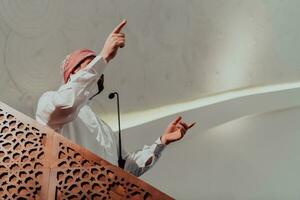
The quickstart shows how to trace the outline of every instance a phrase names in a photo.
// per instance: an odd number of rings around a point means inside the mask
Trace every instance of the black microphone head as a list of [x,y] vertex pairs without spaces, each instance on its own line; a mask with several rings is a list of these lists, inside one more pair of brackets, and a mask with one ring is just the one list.
[[110,93],[108,97],[110,98],[108,99],[113,99],[115,97],[115,93]]

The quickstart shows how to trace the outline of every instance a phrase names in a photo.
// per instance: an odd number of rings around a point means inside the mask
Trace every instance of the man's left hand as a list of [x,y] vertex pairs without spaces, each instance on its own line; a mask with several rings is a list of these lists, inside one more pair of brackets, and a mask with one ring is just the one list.
[[168,144],[179,140],[183,138],[187,131],[195,125],[195,122],[191,124],[190,125],[182,121],[182,120],[181,116],[179,116],[168,125],[164,133],[161,137],[161,140],[163,144]]

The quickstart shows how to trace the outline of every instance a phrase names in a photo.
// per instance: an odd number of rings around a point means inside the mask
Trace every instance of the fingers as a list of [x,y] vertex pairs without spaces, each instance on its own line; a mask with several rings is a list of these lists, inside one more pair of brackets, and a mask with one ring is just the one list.
[[197,122],[193,122],[193,123],[189,125],[188,129],[192,128],[196,123]]
[[179,122],[181,125],[185,127],[185,129],[188,129],[189,128],[189,124],[188,126],[187,124],[183,122]]
[[122,38],[125,39],[125,34],[123,33],[117,33],[119,34],[114,33],[112,35],[111,33],[111,38],[115,38],[118,39]]
[[123,39],[125,39],[125,34],[112,34],[111,37],[112,40]]
[[181,134],[181,138],[182,137],[186,134],[187,130],[188,129],[186,129],[181,125],[177,125],[177,127],[179,130]]
[[188,125],[188,124],[184,122],[180,122],[181,126],[182,125],[187,129],[189,129],[193,127],[196,123],[196,122],[191,123],[193,124]]
[[114,37],[125,38],[125,34],[123,33],[113,33],[112,36]]
[[189,129],[193,127],[193,126],[197,123],[195,122],[189,125],[188,124],[183,122],[179,122],[176,126],[180,131],[181,135],[181,137],[183,137]]
[[193,124],[188,125],[187,123],[183,122],[178,122],[186,128],[184,129],[188,129],[187,130],[193,127],[196,123],[196,122],[191,123]]
[[111,39],[114,43],[115,44],[114,47],[117,48],[119,47],[122,48],[125,46],[125,34],[123,33],[119,33],[115,34],[115,33],[111,35]]
[[119,48],[123,48],[125,45],[125,34],[123,33],[121,33],[123,27],[126,25],[127,21],[125,20],[124,20],[116,27],[115,27],[113,31],[109,35],[106,40],[103,48],[101,52],[101,55],[105,61],[107,63],[115,57]]
[[125,46],[125,40],[119,40],[116,42],[116,46],[122,48]]
[[116,27],[115,27],[112,33],[120,33],[123,27],[126,25],[127,21],[125,20],[124,20]]
[[112,44],[114,49],[118,49],[120,46],[121,48],[125,46],[125,38],[119,37],[112,37],[111,40]]
[[183,118],[181,116],[177,116],[179,117],[175,117],[177,118],[171,122],[174,126],[175,125],[179,123],[179,121]]

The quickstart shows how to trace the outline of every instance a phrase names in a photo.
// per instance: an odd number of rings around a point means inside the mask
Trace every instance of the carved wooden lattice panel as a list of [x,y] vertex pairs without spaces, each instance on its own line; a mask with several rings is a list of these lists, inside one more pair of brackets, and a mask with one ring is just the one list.
[[173,199],[132,175],[111,164],[85,149],[73,143],[47,127],[40,125],[35,121],[0,102],[0,199],[104,199],[144,199],[148,200],[153,199]]

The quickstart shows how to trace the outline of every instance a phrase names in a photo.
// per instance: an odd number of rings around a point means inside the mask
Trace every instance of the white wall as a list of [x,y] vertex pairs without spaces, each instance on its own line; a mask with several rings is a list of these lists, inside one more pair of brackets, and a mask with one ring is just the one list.
[[300,4],[298,0],[267,0],[174,0],[170,1],[148,0],[88,0],[83,2],[79,0],[0,0],[0,77],[1,100],[31,116],[37,99],[44,91],[57,88],[60,84],[59,69],[59,64],[67,54],[77,48],[88,47],[99,52],[107,35],[118,22],[124,18],[128,19],[128,24],[125,30],[127,37],[127,46],[119,52],[119,56],[111,63],[105,74],[106,90],[102,96],[97,98],[97,111],[106,117],[114,111],[114,106],[105,98],[112,89],[118,89],[122,98],[122,109],[125,114],[171,104],[193,100],[208,95],[249,87],[297,81],[300,74],[298,53],[300,49],[299,35],[300,31],[298,8]]
[[[300,117],[300,108],[295,108],[241,118],[226,123],[207,130],[201,130],[202,122],[198,120],[198,125],[186,136],[184,140],[176,144],[172,144],[165,149],[159,162],[147,173],[142,178],[177,199],[230,200],[295,200],[300,198],[300,192],[299,188],[300,182],[300,159],[299,155],[300,149],[300,125],[299,121]],[[154,140],[164,128],[166,123],[170,119],[162,119],[142,126],[129,129],[123,132],[124,143],[130,151],[141,146],[139,144],[148,143]],[[184,115],[188,120],[200,118],[194,113],[185,113]]]
[[[198,124],[184,141],[168,147],[159,163],[143,178],[178,199],[257,199],[299,199],[299,161],[297,153],[299,147],[298,121],[300,113],[298,108],[230,121],[237,118],[258,113],[298,106],[300,83],[292,87],[292,83],[299,81],[300,45],[300,14],[299,10],[300,0],[174,0],[170,1],[150,0],[61,0],[0,0],[0,100],[30,116],[34,116],[34,110],[37,99],[44,91],[56,89],[60,84],[59,65],[66,55],[75,49],[85,47],[100,51],[107,35],[121,19],[126,18],[128,23],[124,31],[127,36],[127,47],[121,51],[105,72],[105,92],[95,99],[94,110],[114,127],[115,121],[115,104],[106,99],[107,94],[113,90],[119,90],[121,97],[122,119],[127,122],[127,127],[138,126],[124,130],[125,143],[129,150],[152,141],[162,133],[165,126],[174,115],[173,107],[184,112],[193,101],[207,105],[201,108],[197,107],[183,114],[189,121],[196,120]],[[269,92],[281,87],[278,93],[264,96],[256,86],[265,86]],[[239,99],[228,102],[217,95],[228,97],[236,96],[234,92],[241,94]],[[251,96],[243,95],[245,87],[251,90]],[[213,103],[214,99],[219,99],[219,103]],[[142,118],[148,119],[142,122]]]

